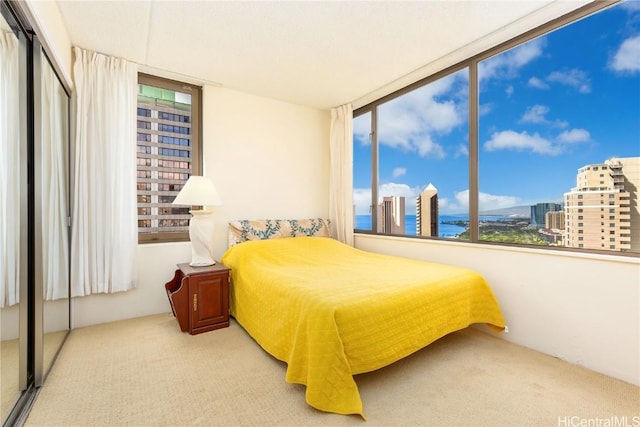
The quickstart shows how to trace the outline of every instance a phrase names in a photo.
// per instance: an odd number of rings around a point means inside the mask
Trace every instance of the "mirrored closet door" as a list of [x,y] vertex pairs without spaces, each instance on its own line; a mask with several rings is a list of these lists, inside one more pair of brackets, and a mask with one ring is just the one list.
[[38,33],[29,23],[29,14],[22,3],[0,0],[1,11],[0,32],[0,336],[0,417],[3,425],[19,424],[38,387],[42,385],[70,329],[69,266],[70,223],[69,214],[69,92],[38,38]]
[[[42,332],[36,331],[36,351],[42,350],[42,358],[36,352],[36,360],[42,360],[42,374],[46,375],[68,332],[70,319],[69,292],[69,153],[69,96],[44,52],[41,48],[34,59],[34,76],[40,75],[39,81],[34,86],[35,92],[41,95],[36,99],[34,120],[35,128],[34,167],[35,209],[35,231],[36,323],[40,324],[38,317],[42,314]],[[35,366],[36,385],[40,385],[40,366]],[[37,340],[42,337],[42,346],[38,345]],[[37,306],[42,302],[42,310]]]

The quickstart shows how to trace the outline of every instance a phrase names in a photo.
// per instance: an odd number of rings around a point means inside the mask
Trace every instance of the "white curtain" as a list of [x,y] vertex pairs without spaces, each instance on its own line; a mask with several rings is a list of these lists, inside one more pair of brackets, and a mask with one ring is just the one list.
[[137,69],[137,64],[76,48],[74,70],[76,89],[74,176],[71,259],[71,274],[72,296],[125,291],[136,287],[136,254],[137,248],[136,149]]
[[46,300],[52,300],[68,297],[68,285],[69,281],[68,272],[69,259],[67,218],[68,214],[67,199],[67,158],[68,114],[67,97],[54,72],[43,55],[41,107],[42,125],[41,169],[42,173],[42,243],[44,295]]
[[349,245],[353,246],[354,240],[353,234],[354,222],[353,191],[353,137],[352,132],[353,110],[352,105],[348,104],[332,109],[331,114],[330,143],[330,195],[329,199],[330,205],[330,217],[338,240]]
[[19,95],[19,44],[17,39],[12,33],[0,31],[0,215],[1,219],[0,230],[0,307],[10,306],[19,303],[19,295],[20,209],[20,166]]

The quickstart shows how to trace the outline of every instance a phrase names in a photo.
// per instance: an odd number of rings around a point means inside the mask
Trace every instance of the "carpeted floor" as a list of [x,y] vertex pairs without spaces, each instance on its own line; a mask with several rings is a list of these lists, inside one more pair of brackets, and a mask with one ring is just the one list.
[[180,332],[176,321],[169,313],[73,330],[69,336],[26,421],[26,426],[180,426],[191,425],[214,426],[473,426],[533,426],[640,425],[640,388],[512,344],[474,329],[469,329],[449,335],[411,356],[383,369],[356,377],[367,419],[320,412],[305,404],[303,386],[288,384],[284,381],[286,365],[265,353],[232,319],[231,327],[194,336]]
[[[19,386],[19,366],[20,352],[18,339],[0,341],[0,421],[4,419],[14,406],[21,394]],[[43,339],[43,367],[46,373],[51,365],[57,352],[65,338],[67,331],[58,331],[44,334]]]

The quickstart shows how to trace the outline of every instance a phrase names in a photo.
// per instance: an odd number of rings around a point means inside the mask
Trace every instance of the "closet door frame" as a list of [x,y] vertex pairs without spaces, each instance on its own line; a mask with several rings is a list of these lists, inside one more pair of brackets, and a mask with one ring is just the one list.
[[42,47],[37,37],[34,37],[32,45],[33,83],[33,131],[34,135],[32,156],[33,172],[32,178],[33,186],[33,203],[31,203],[34,213],[32,226],[34,231],[30,247],[33,247],[33,267],[34,285],[32,289],[32,293],[34,300],[34,307],[32,316],[34,328],[33,346],[34,356],[34,363],[33,370],[35,387],[40,387],[43,383],[43,337],[44,333],[43,314],[43,276],[44,272],[43,265],[42,237],[43,229],[43,216],[34,214],[43,212],[42,204],[43,188],[42,183],[43,179],[41,166],[42,162],[42,72]]

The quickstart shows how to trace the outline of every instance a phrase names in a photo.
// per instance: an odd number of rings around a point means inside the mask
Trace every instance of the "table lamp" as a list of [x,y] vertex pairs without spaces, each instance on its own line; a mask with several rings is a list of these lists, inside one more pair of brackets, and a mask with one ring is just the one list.
[[208,177],[191,175],[173,202],[173,204],[182,205],[192,205],[190,212],[192,216],[189,223],[189,235],[192,247],[192,260],[190,265],[196,267],[214,265],[215,261],[212,256],[214,223],[213,215],[213,211],[209,210],[205,210],[205,206],[219,206],[222,204],[218,193],[213,183]]

